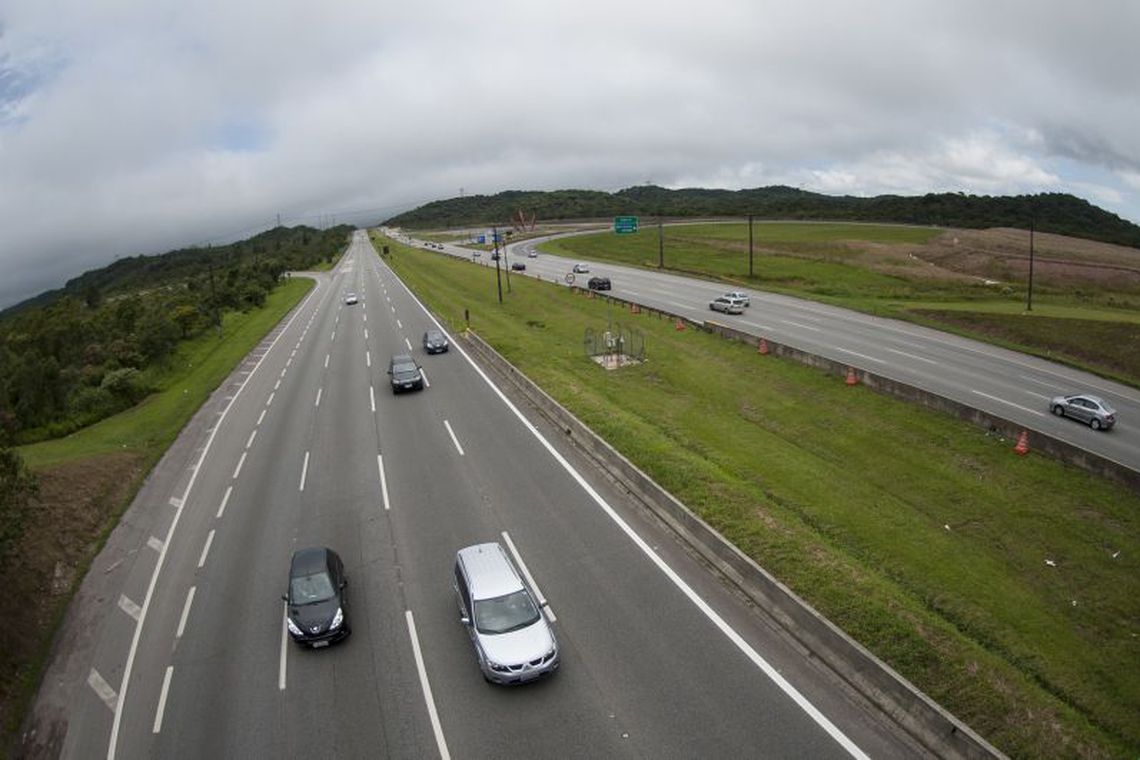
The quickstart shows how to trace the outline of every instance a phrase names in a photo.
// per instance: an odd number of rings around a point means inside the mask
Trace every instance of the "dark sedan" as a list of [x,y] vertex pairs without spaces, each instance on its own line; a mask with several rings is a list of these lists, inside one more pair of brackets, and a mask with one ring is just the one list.
[[609,278],[605,277],[591,277],[588,281],[588,288],[592,290],[602,291],[603,290],[611,290],[611,283]]
[[331,549],[322,547],[296,550],[291,560],[287,593],[283,595],[287,608],[287,625],[291,638],[300,644],[316,648],[326,646],[349,635],[350,629],[347,613],[347,580],[340,557]]
[[511,269],[514,271],[525,271],[526,267],[525,263],[521,262],[513,262],[511,265]]
[[446,352],[449,350],[449,343],[443,332],[437,329],[430,329],[424,333],[422,341],[423,347],[426,353],[431,354]]
[[394,394],[406,390],[422,390],[424,386],[424,380],[420,367],[409,354],[398,354],[391,358],[388,370],[392,387]]

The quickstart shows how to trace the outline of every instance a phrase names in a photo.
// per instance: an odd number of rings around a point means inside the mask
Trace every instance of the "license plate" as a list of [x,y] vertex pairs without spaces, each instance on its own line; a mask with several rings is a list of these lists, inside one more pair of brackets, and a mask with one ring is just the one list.
[[312,644],[313,648],[317,648],[324,647],[328,646],[329,643],[326,639],[321,641],[317,641]]

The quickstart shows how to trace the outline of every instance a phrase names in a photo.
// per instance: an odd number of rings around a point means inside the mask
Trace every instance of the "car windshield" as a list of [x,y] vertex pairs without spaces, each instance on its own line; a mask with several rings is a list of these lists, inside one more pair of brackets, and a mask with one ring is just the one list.
[[430,342],[442,342],[443,338],[442,334],[436,331],[432,331],[427,333],[427,340]]
[[394,365],[393,369],[393,373],[402,375],[415,373],[417,368],[413,362],[402,362]]
[[489,634],[499,634],[506,633],[529,626],[538,620],[539,612],[528,592],[520,590],[513,593],[491,599],[474,602],[475,626],[479,632]]
[[292,603],[298,605],[304,605],[324,601],[333,597],[335,593],[331,579],[327,572],[320,572],[310,575],[300,576],[292,578],[290,594]]

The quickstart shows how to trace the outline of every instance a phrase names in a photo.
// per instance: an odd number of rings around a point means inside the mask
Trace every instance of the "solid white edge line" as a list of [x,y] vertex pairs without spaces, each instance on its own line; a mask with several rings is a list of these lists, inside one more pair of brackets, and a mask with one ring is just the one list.
[[444,424],[460,456],[464,456],[465,453],[456,436],[448,420],[444,420]]
[[[462,347],[455,345],[458,351],[492,391],[588,495],[696,607],[752,662],[829,735],[853,757],[869,760],[868,756],[765,660],[737,633],[662,559],[651,548],[537,429],[491,380]],[[446,336],[446,331],[417,297],[400,281],[405,291]]]
[[232,493],[233,487],[231,484],[227,488],[220,505],[215,518],[220,519],[223,515],[229,499]]
[[152,730],[152,733],[156,734],[160,733],[169,688],[173,671],[173,666],[167,666],[159,698]]
[[[135,628],[124,669],[118,697],[115,705],[114,718],[109,739],[107,756],[108,760],[114,760],[117,746],[118,733],[121,725],[122,709],[129,686],[134,660],[150,603],[165,559],[167,549],[185,510],[178,510],[170,526],[148,585],[148,589],[143,603],[139,621]],[[300,314],[305,310],[309,300],[321,290],[321,281],[317,280],[313,290],[297,308],[294,315],[267,348],[222,412],[193,468],[193,473],[182,496],[183,503],[187,499],[202,469],[201,465],[209,452],[216,435],[234,402],[241,394],[266,357]]]
[[507,531],[502,531],[501,534],[517,564],[522,571],[527,582],[536,595],[539,605],[544,609],[550,622],[556,622],[557,619],[549,605],[547,600],[538,586],[509,535]]
[[183,634],[193,602],[196,590],[196,586],[191,586],[188,591],[176,633],[176,638],[181,638]]
[[206,541],[203,547],[197,567],[202,568],[205,563],[215,535],[215,530],[211,529],[208,534]]
[[237,479],[241,470],[243,465],[246,458],[246,452],[243,452],[240,457],[237,466],[236,466],[232,476],[233,479]]
[[442,729],[429,682],[416,631],[412,610],[406,610],[405,614],[410,639],[423,694],[439,753],[442,760],[450,760],[450,755]]
[[299,486],[299,491],[304,491],[307,475],[307,470],[309,462],[309,458],[310,452],[306,450],[304,458],[302,471]]
[[279,673],[278,686],[281,691],[285,690],[286,686],[287,660],[288,635],[287,620],[287,603],[283,602],[283,611],[281,645],[279,663]]
[[382,455],[378,454],[377,457],[378,467],[383,503],[385,511],[390,511],[390,506],[385,473],[382,461]]
[[376,410],[376,407],[374,391],[374,386],[370,386],[369,391],[371,412],[372,410],[373,414]]

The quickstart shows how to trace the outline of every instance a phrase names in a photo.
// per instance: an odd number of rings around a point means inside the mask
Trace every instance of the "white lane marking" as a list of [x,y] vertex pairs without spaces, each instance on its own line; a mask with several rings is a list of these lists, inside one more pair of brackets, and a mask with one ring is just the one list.
[[939,365],[937,361],[911,353],[891,348],[887,348],[888,351],[915,360],[927,363],[933,365]]
[[278,379],[275,384],[274,389],[274,391],[278,390],[280,386],[282,380]]
[[305,454],[299,487],[299,491],[304,491],[306,481],[308,464],[309,464],[309,458],[310,452],[306,450]]
[[817,332],[821,332],[820,328],[789,320],[781,320],[783,323],[811,331]]
[[207,558],[215,534],[215,530],[211,529],[208,534],[206,541],[204,545],[197,565],[199,569],[203,567]]
[[233,489],[233,485],[227,486],[227,488],[220,505],[215,518],[220,519],[223,515],[225,510]]
[[152,535],[148,540],[147,544],[149,547],[157,552],[161,552],[163,549],[163,542],[157,538]]
[[557,619],[555,615],[534,579],[509,535],[507,531],[502,531],[502,536],[517,564],[522,571],[528,583],[535,594],[540,607],[544,609],[547,616],[550,622],[554,623]]
[[260,426],[266,414],[267,410],[263,409],[260,414],[257,422],[257,426]]
[[293,360],[291,356],[286,362],[286,367],[289,367],[291,364]]
[[365,323],[367,322],[367,316],[366,314],[362,314],[362,318]]
[[407,348],[410,352],[412,349],[411,343],[407,337],[405,337],[405,343],[407,347]]
[[287,372],[287,368],[283,368],[281,372],[280,377],[283,378]]
[[329,339],[333,342],[335,342],[336,331],[334,330],[331,334],[331,339]]
[[385,511],[390,511],[390,505],[386,480],[385,472],[382,461],[382,455],[378,454],[377,457],[378,467],[383,503]]
[[287,603],[283,603],[282,631],[279,664],[279,678],[278,682],[279,690],[285,690],[286,686],[287,656],[288,633],[287,622]]
[[115,691],[102,677],[93,667],[90,671],[87,682],[106,705],[113,712],[117,711],[118,697]]
[[867,361],[870,361],[878,363],[885,363],[881,359],[850,350],[839,347],[831,347],[835,350],[854,356],[858,357]]
[[271,393],[268,398],[265,406],[268,407],[271,405],[275,397],[275,392],[271,392]]
[[[455,345],[457,350],[491,390],[571,477],[629,538],[721,633],[814,721],[851,755],[862,760],[869,760],[868,756],[773,667],[685,582],[633,529],[537,429],[503,393],[462,347]],[[405,290],[440,330],[444,329],[413,293],[404,285]]]
[[233,473],[233,479],[236,479],[239,475],[247,455],[247,452],[243,452],[235,469]]
[[256,437],[257,433],[256,427],[251,433],[246,445],[245,448],[248,449],[250,448]]
[[173,666],[167,666],[156,711],[152,732],[156,734],[160,733],[169,688],[172,677],[173,670]]
[[329,362],[330,355],[328,354],[327,353],[324,362],[324,368],[326,368],[327,369]]
[[409,635],[420,681],[439,753],[442,760],[450,760],[450,756],[437,711],[429,682],[416,631],[413,614],[410,609],[405,611]]
[[428,377],[425,371],[421,367],[421,374],[424,384],[425,388],[430,388],[430,382],[428,381]]
[[376,409],[374,390],[374,386],[370,386],[369,391],[370,399],[370,403],[371,411],[374,413]]
[[367,341],[369,338],[369,332],[367,328],[365,328],[364,331],[364,339]]
[[137,621],[141,612],[141,608],[135,603],[123,594],[121,594],[117,605],[132,618]]
[[195,595],[196,590],[196,586],[191,586],[188,591],[176,633],[176,638],[181,638],[184,632],[185,628]]
[[366,351],[366,366],[370,368],[371,366],[371,362],[370,351]]
[[994,401],[1011,406],[1022,411],[1043,417],[1046,416],[1043,412],[1029,408],[983,392],[975,390],[971,390],[971,392]]
[[179,510],[182,506],[182,500],[172,496],[169,500],[169,504]]
[[451,438],[453,443],[461,456],[466,455],[456,436],[448,420],[444,420],[444,424]]
[[320,402],[323,389],[324,388],[318,388],[318,390],[315,401],[315,407],[319,407]]
[[397,319],[397,325],[399,329],[403,329],[402,322],[400,319]]

